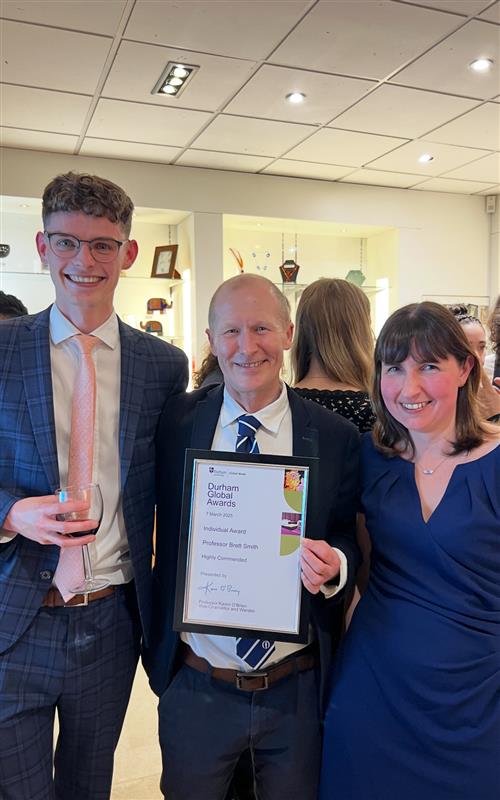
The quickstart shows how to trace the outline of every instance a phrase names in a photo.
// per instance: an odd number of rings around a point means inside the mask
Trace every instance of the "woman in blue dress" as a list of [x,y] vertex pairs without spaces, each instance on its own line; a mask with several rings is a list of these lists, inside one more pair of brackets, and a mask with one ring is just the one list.
[[362,499],[371,546],[371,568],[368,586],[357,608],[338,658],[326,720],[320,800],[500,800],[500,431],[479,419],[475,400],[480,378],[479,365],[458,322],[440,305],[426,302],[403,307],[388,318],[376,345],[374,402],[378,418],[373,433],[364,436]]

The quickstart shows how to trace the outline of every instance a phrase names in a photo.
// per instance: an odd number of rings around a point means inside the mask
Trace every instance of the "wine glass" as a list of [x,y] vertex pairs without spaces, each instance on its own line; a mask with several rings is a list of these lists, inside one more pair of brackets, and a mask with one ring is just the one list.
[[[102,520],[103,512],[103,500],[99,485],[94,484],[79,486],[71,486],[58,489],[57,493],[59,502],[74,502],[85,503],[86,507],[81,511],[75,511],[58,514],[57,519],[62,521],[97,520],[97,526],[93,529],[71,534],[72,538],[97,533]],[[88,545],[84,544],[82,548],[82,553],[85,579],[81,585],[69,589],[75,594],[88,594],[96,592],[111,585],[108,579],[94,577]]]

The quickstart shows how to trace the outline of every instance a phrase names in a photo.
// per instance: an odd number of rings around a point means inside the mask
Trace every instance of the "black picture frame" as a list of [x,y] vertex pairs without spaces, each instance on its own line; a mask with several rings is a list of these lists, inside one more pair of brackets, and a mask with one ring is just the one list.
[[[185,620],[184,615],[190,554],[194,471],[196,460],[214,462],[229,462],[249,464],[275,465],[299,469],[307,468],[309,472],[305,522],[303,529],[309,538],[315,538],[313,527],[309,525],[311,516],[311,499],[317,486],[318,459],[300,456],[275,456],[263,454],[252,455],[218,451],[191,449],[187,449],[185,456],[183,492],[175,600],[174,618],[173,625],[174,630],[237,637],[254,637],[292,643],[307,643],[309,630],[309,613],[311,596],[301,582],[300,573],[297,578],[300,583],[300,604],[298,628],[296,634],[266,629],[233,626],[229,624],[195,623]],[[273,584],[273,592],[281,590]],[[262,574],[258,580],[262,583]]]

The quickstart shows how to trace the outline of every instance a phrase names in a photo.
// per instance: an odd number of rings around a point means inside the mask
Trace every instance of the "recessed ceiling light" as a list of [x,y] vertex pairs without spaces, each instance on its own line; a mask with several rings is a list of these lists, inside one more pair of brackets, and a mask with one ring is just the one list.
[[189,73],[188,72],[183,66],[179,65],[175,67],[173,71],[173,75],[178,78],[183,78],[187,77]]
[[431,154],[427,153],[423,153],[423,154],[419,156],[418,161],[421,163],[428,163],[435,159],[434,158]]
[[304,93],[300,92],[294,92],[286,95],[286,100],[291,103],[295,104],[299,104],[305,101],[306,96]]
[[178,97],[194,74],[199,68],[198,66],[185,64],[181,65],[174,62],[168,62],[158,81],[152,89],[151,94],[166,94]]
[[494,61],[492,59],[488,58],[481,57],[474,60],[468,66],[473,70],[480,73],[489,71],[493,65]]

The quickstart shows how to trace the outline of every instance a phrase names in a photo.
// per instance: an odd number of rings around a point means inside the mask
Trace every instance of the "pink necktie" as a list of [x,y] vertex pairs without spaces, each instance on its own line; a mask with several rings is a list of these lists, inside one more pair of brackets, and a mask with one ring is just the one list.
[[[96,377],[92,351],[99,341],[95,336],[80,334],[73,337],[79,351],[79,365],[73,393],[67,486],[84,486],[92,483],[96,388]],[[78,547],[61,549],[54,581],[66,602],[73,594],[69,588],[82,584],[84,577],[82,548]]]

